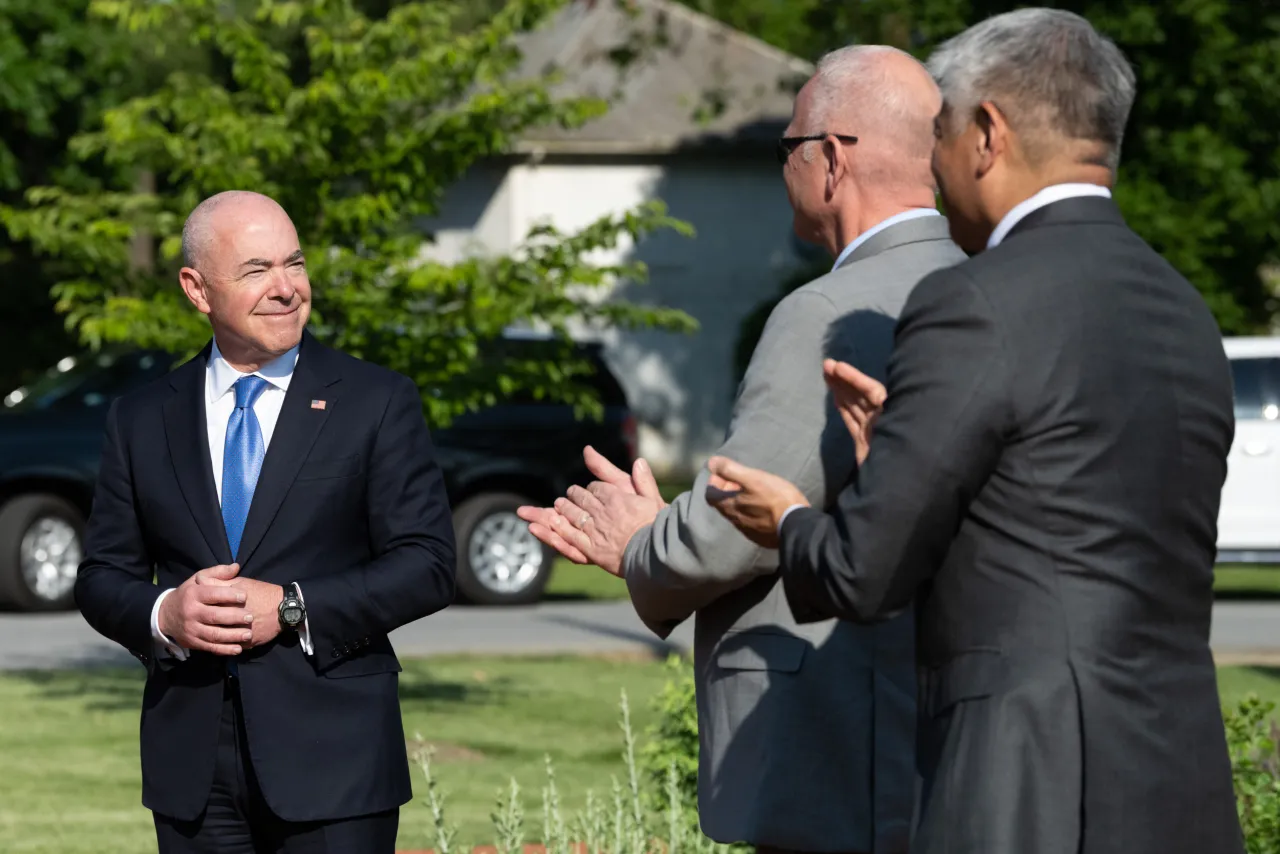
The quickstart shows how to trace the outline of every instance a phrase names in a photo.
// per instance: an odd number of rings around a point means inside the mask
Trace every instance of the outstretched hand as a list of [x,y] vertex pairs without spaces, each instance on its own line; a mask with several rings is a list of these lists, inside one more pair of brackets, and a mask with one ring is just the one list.
[[727,458],[716,456],[707,463],[711,474],[706,495],[708,502],[745,535],[759,546],[775,549],[778,545],[778,527],[786,510],[793,505],[809,506],[809,502],[798,488],[783,478],[758,469],[750,468]]
[[827,358],[823,363],[824,378],[832,393],[836,407],[855,443],[856,459],[860,466],[868,455],[874,424],[882,410],[887,394],[884,385],[848,364]]
[[574,486],[550,508],[526,506],[518,508],[517,514],[528,523],[533,535],[573,562],[580,564],[595,564],[618,577],[622,575],[622,555],[632,536],[645,525],[651,523],[665,504],[661,497],[656,480],[643,458],[636,461],[630,474],[617,467],[589,446],[584,449],[584,461],[589,471],[598,479],[585,488]]

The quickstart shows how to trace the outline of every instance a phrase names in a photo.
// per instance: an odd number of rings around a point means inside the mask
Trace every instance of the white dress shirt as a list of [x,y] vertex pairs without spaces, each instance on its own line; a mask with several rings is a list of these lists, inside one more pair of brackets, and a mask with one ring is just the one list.
[[1111,198],[1110,189],[1099,185],[1083,183],[1064,183],[1048,186],[1012,208],[997,225],[988,239],[987,248],[993,248],[1002,242],[1017,223],[1034,211],[1052,203],[1072,198],[1093,196]]
[[[1012,208],[998,224],[989,237],[987,248],[993,248],[1005,239],[1015,225],[1032,212],[1053,203],[1071,198],[1092,196],[1111,198],[1111,193],[1108,188],[1098,185],[1083,183],[1064,183],[1047,187]],[[932,210],[921,209],[892,217],[861,235],[842,252],[836,263],[836,267],[863,241],[876,231],[897,221],[937,212]],[[790,513],[804,505],[792,505],[785,510],[776,529],[780,538],[783,524]]]
[[[234,385],[245,375],[236,370],[222,356],[215,340],[213,344],[206,371],[206,387],[205,404],[208,441],[216,490],[220,504],[222,497],[222,483],[226,432],[230,418],[235,409]],[[295,347],[253,373],[268,383],[252,406],[261,429],[264,453],[269,446],[298,357],[300,348]],[[158,645],[179,660],[185,660],[188,653],[160,631],[158,620],[160,605],[172,589],[161,593],[154,606],[151,617],[152,635]],[[300,642],[305,654],[313,654],[308,619],[299,629]]]

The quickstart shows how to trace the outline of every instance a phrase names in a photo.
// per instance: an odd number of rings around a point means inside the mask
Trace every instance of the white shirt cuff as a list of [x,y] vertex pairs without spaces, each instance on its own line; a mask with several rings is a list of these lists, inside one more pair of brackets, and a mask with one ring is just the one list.
[[185,661],[188,656],[188,651],[179,646],[171,639],[161,632],[158,621],[161,604],[168,595],[174,591],[173,587],[162,592],[153,606],[150,619],[151,633],[157,647],[157,656],[166,651],[171,656],[180,661]]
[[787,518],[794,510],[804,508],[807,506],[798,503],[787,508],[782,515],[779,521],[776,531],[780,540],[783,526]]
[[[309,656],[313,655],[314,651],[309,629],[309,617],[304,617],[304,622],[302,626],[298,628],[298,634],[301,647],[305,654]],[[295,584],[294,587],[298,594],[299,599],[305,611],[305,602],[300,585]]]

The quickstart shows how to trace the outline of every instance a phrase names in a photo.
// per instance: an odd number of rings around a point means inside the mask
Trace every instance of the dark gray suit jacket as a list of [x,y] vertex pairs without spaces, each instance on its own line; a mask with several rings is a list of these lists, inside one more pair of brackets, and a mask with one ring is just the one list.
[[[911,614],[873,627],[832,620],[800,626],[793,620],[777,576],[778,552],[755,547],[704,500],[708,473],[704,467],[693,490],[679,496],[629,542],[624,557],[625,576],[636,613],[661,637],[696,612],[694,649],[700,741],[699,786],[700,819],[704,833],[721,842],[743,842],[809,852],[904,852],[910,831],[914,794],[915,671]],[[788,295],[771,314],[740,388],[722,453],[790,479],[817,506],[831,506],[855,467],[852,447],[821,376],[823,356],[842,358],[882,378],[892,346],[895,321],[913,287],[930,272],[965,261],[941,215],[899,222],[871,235],[834,271]]]
[[1217,512],[1234,428],[1230,374],[1218,328],[1198,292],[1128,228],[1110,199],[1084,198],[1057,202],[1030,214],[995,248],[919,284],[902,313],[889,370],[888,400],[867,461],[840,497],[838,512],[796,511],[783,524],[781,549],[786,596],[800,613],[873,621],[917,601],[917,651],[920,667],[919,757],[924,793],[912,854],[1231,854],[1242,849],[1209,636]]

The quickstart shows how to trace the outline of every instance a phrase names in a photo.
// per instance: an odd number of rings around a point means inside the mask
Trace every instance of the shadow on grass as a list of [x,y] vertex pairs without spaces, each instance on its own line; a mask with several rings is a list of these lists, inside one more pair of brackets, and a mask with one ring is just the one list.
[[1280,591],[1260,589],[1230,589],[1215,591],[1215,601],[1226,602],[1280,602]]
[[471,705],[500,703],[515,693],[506,677],[488,678],[484,681],[474,680],[442,679],[431,676],[429,666],[424,668],[420,663],[412,668],[407,667],[400,675],[398,694],[402,704],[406,702],[434,705],[466,704]]
[[74,669],[46,670],[25,670],[9,672],[8,676],[24,681],[38,689],[38,695],[43,699],[63,701],[78,701],[86,710],[109,711],[141,710],[145,671],[141,666],[120,667],[112,666],[91,666]]
[[[35,687],[40,699],[75,702],[92,711],[141,711],[146,672],[141,666],[118,667],[114,666],[93,665],[67,669],[10,671],[5,675]],[[484,682],[439,678],[432,675],[429,668],[414,661],[400,676],[398,693],[402,702],[440,706],[500,703],[516,693],[505,678],[494,678]]]

